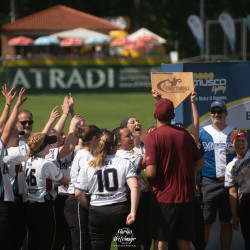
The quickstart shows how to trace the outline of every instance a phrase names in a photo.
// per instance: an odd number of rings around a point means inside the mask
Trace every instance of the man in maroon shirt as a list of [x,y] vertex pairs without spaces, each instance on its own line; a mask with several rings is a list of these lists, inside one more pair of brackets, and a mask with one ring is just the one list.
[[204,167],[204,160],[200,151],[191,135],[184,129],[170,124],[175,115],[173,102],[167,99],[160,99],[155,105],[154,117],[157,122],[157,129],[149,133],[146,138],[146,176],[152,186],[152,214],[153,226],[152,230],[155,243],[155,249],[167,249],[168,242],[173,239],[177,239],[177,244],[179,249],[187,250],[191,249],[191,242],[195,237],[194,219],[195,185],[195,174]]

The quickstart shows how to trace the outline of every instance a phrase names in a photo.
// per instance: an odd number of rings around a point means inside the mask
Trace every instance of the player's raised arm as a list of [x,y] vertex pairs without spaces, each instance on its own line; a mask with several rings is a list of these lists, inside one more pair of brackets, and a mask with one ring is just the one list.
[[50,115],[49,119],[44,128],[42,132],[43,133],[48,134],[51,130],[52,129],[54,124],[56,120],[60,115],[59,111],[57,110],[58,106],[57,106],[53,108]]
[[0,135],[2,134],[4,127],[8,119],[11,105],[13,101],[14,100],[17,93],[16,90],[13,94],[13,92],[15,88],[14,86],[10,91],[8,91],[7,86],[5,83],[3,87],[2,85],[2,93],[5,98],[5,103],[4,108],[2,114],[0,118]]
[[62,145],[59,149],[58,159],[62,159],[65,156],[69,154],[73,151],[77,141],[75,135],[74,137],[74,132],[79,123],[84,121],[84,117],[78,114],[74,116],[71,121],[68,133],[68,135],[63,146]]
[[19,93],[19,96],[16,103],[8,120],[4,128],[3,133],[1,137],[1,139],[4,145],[7,145],[10,137],[10,133],[15,129],[15,126],[17,121],[18,111],[19,109],[27,99],[27,97],[25,98],[23,98],[25,92],[25,88],[22,87],[22,88]]

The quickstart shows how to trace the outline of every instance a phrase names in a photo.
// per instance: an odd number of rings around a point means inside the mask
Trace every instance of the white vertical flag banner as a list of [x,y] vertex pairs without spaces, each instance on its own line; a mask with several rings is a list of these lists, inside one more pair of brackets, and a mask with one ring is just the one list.
[[218,19],[225,33],[230,45],[232,53],[235,53],[235,25],[234,21],[230,15],[226,13],[221,13]]
[[246,19],[247,26],[250,33],[250,15],[248,15]]
[[200,19],[197,15],[190,15],[187,20],[187,22],[200,48],[201,54],[204,55],[204,32],[203,25]]

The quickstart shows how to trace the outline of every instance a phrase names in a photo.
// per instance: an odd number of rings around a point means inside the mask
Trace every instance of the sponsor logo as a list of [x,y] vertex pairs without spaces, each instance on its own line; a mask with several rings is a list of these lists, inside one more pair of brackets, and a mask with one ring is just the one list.
[[202,145],[205,151],[210,151],[215,149],[224,148],[225,148],[227,153],[229,154],[234,153],[234,150],[230,142],[224,143],[219,143],[207,142],[209,143],[205,142],[202,142]]
[[162,81],[157,84],[157,88],[162,91],[164,92],[179,93],[183,93],[189,90],[189,87],[187,86],[177,86],[177,84],[182,82],[182,80],[181,79],[173,78],[172,80],[168,79]]
[[196,86],[211,87],[212,87],[212,90],[210,91],[216,95],[218,93],[216,92],[222,91],[223,95],[225,93],[227,86],[227,80],[223,78],[219,79],[220,78],[215,78],[214,73],[210,72],[211,73],[194,73],[193,77],[194,79],[194,83]]

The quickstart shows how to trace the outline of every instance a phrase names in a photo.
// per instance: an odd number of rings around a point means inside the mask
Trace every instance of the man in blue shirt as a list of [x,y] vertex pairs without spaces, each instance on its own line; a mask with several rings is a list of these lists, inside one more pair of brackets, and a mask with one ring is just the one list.
[[202,169],[201,174],[202,177],[201,182],[201,192],[203,196],[203,212],[205,224],[205,239],[208,243],[210,228],[211,230],[212,225],[216,220],[217,211],[219,211],[219,216],[221,228],[221,233],[220,237],[221,241],[221,249],[225,250],[230,248],[232,237],[232,227],[230,223],[231,217],[231,211],[228,190],[224,186],[225,172],[227,163],[231,161],[235,155],[234,150],[231,144],[231,133],[234,128],[233,126],[226,125],[226,118],[228,114],[225,102],[221,101],[216,101],[211,104],[211,116],[212,124],[204,127],[200,129],[199,136],[201,151],[203,154],[205,161],[205,168]]

